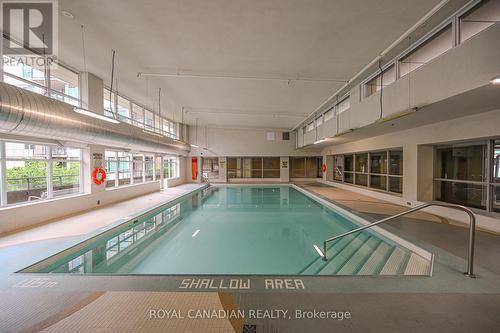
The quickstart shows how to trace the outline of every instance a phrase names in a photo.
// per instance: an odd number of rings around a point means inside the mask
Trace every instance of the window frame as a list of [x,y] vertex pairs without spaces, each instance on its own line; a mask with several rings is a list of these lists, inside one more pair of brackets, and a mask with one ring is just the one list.
[[[47,143],[43,143],[27,141],[0,140],[0,207],[10,207],[54,200],[55,199],[66,198],[78,195],[84,193],[83,174],[84,174],[83,161],[83,149],[66,146],[62,148],[78,149],[79,153],[78,159],[73,159],[73,160],[54,157],[52,155],[52,151],[55,146]],[[8,203],[8,186],[7,182],[8,178],[7,171],[7,162],[11,161],[18,162],[27,162],[32,161],[45,163],[45,176],[47,197],[32,201],[30,200]],[[53,178],[54,162],[59,162],[61,161],[79,163],[78,188],[77,192],[61,195],[54,196],[54,183]],[[44,158],[20,157],[8,157],[6,153],[6,143],[14,143],[26,145],[36,145],[45,147],[45,151]]]

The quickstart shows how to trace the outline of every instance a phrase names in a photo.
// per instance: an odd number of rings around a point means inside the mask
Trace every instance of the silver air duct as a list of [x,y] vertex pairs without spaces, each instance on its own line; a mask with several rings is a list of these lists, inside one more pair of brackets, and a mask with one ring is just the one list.
[[0,134],[7,134],[54,140],[78,142],[125,149],[129,150],[173,154],[183,154],[191,149],[189,145],[181,141],[154,134],[150,134],[135,126],[125,123],[115,124],[74,112],[74,107],[65,103],[0,82]]

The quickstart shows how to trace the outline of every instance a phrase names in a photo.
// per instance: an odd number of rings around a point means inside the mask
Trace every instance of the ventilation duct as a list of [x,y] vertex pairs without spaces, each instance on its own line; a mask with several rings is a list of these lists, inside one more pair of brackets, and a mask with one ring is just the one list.
[[162,153],[167,154],[182,154],[190,150],[189,145],[181,141],[153,134],[145,133],[142,129],[126,123],[113,124],[106,121],[76,113],[73,106],[0,82],[0,134],[7,134],[64,141],[80,142],[130,150]]

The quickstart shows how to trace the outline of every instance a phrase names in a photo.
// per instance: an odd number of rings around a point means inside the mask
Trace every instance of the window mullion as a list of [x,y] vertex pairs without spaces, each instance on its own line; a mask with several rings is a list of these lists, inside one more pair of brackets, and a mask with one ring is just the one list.
[[6,161],[5,142],[1,141],[0,142],[0,183],[1,181],[0,188],[1,191],[0,196],[0,206],[6,206],[7,204],[7,180],[6,165]]
[[52,156],[52,147],[48,146],[47,152],[48,156],[46,169],[47,171],[47,199],[52,199],[53,197],[53,185],[52,178],[53,180],[52,173],[53,175]]

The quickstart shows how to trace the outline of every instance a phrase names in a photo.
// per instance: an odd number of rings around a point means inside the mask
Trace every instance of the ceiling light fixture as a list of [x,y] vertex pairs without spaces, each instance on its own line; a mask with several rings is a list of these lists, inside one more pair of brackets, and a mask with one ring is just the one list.
[[102,120],[108,122],[117,124],[121,122],[115,119],[109,118],[103,115],[98,114],[93,112],[79,107],[75,107],[74,110],[74,112],[91,117]]
[[489,82],[493,85],[500,85],[500,76],[498,76],[494,78]]

